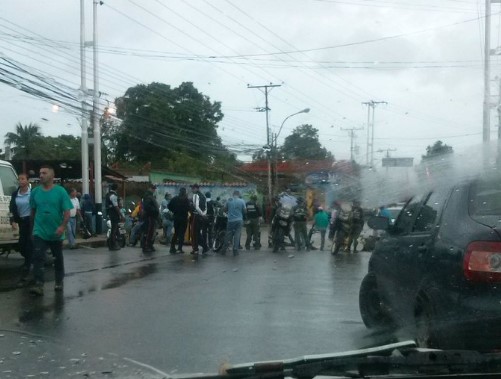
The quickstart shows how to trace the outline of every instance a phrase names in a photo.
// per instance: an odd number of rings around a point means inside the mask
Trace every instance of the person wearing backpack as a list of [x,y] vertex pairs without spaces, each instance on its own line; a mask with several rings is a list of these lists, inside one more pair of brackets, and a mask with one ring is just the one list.
[[201,192],[198,183],[191,186],[193,195],[192,200],[191,230],[192,254],[194,255],[194,259],[198,259],[199,248],[199,244],[203,247],[202,254],[205,257],[209,249],[207,245],[207,230],[206,226],[207,220],[207,200],[203,193]]
[[297,205],[293,209],[293,215],[294,229],[296,250],[300,251],[303,247],[303,243],[307,251],[310,251],[310,244],[309,239],[307,233],[307,213],[306,204],[303,198],[299,197],[297,200]]
[[246,239],[245,246],[246,250],[250,250],[251,241],[254,241],[254,249],[259,250],[261,246],[260,239],[260,224],[261,212],[257,203],[257,195],[251,195],[250,200],[246,204],[246,219],[245,221],[247,238]]

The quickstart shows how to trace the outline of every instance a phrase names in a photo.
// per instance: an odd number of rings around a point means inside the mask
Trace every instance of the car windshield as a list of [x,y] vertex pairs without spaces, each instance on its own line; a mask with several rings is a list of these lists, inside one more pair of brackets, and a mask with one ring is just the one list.
[[501,336],[501,188],[501,2],[497,0],[72,0],[4,0],[0,17],[0,100],[2,105],[0,171],[0,377],[69,377],[73,376],[168,377],[193,373],[214,373],[233,364],[340,352],[410,341],[425,348],[500,351]]

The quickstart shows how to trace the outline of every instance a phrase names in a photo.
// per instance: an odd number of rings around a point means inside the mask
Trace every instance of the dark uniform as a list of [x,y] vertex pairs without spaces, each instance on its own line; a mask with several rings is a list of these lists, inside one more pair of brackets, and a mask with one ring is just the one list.
[[111,224],[110,241],[111,239],[110,248],[113,250],[119,250],[120,248],[117,240],[117,236],[119,228],[118,224],[121,218],[121,216],[117,208],[119,205],[119,199],[118,195],[116,191],[117,186],[115,183],[111,185],[110,191],[106,194],[105,199],[105,205],[108,217],[109,217]]
[[293,209],[294,232],[295,236],[295,244],[298,251],[302,249],[303,244],[307,251],[310,251],[310,246],[309,239],[307,235],[307,213],[306,206],[304,201],[299,201],[297,205]]
[[261,245],[260,240],[260,222],[261,212],[259,207],[256,201],[258,199],[254,196],[252,196],[250,201],[246,203],[246,222],[245,220],[247,239],[246,237],[245,247],[248,251],[253,240],[253,245],[256,250],[260,249]]
[[146,191],[142,201],[143,205],[143,215],[144,225],[143,223],[144,236],[143,253],[149,253],[155,251],[153,246],[154,238],[156,232],[157,226],[157,222],[159,218],[159,207],[157,202],[154,197],[153,193],[150,191]]
[[354,202],[351,213],[351,225],[348,242],[347,243],[347,251],[350,251],[352,243],[353,245],[353,249],[355,253],[357,251],[358,239],[363,229],[364,224],[363,211],[358,202]]

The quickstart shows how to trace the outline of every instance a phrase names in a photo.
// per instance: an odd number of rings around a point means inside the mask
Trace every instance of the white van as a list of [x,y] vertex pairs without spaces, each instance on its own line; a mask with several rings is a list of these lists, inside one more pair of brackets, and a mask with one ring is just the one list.
[[18,178],[16,172],[13,167],[12,164],[6,161],[0,160],[0,253],[8,252],[12,250],[18,250],[18,230],[13,230],[10,224],[10,218],[9,205],[11,198],[11,194],[18,188]]

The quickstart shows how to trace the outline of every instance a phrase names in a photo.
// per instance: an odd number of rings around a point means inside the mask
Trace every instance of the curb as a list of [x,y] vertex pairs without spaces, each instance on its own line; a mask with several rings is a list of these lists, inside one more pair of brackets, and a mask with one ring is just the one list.
[[[106,247],[106,236],[104,233],[103,235],[99,235],[95,237],[92,237],[88,239],[78,238],[75,241],[78,246],[83,247],[97,248],[102,247]],[[67,241],[64,242],[66,242],[63,247],[63,248],[67,249],[68,247]]]

